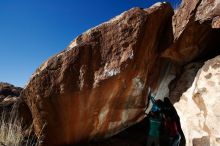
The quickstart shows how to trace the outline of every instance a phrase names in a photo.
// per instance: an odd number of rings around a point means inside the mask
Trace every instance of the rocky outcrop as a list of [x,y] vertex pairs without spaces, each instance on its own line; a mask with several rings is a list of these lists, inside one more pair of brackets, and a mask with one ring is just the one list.
[[[33,75],[25,89],[22,92],[22,97],[28,105],[32,113],[35,131],[36,134],[39,138],[42,134],[45,137],[43,145],[48,145],[53,146],[57,145],[78,144],[92,140],[103,139],[118,134],[102,144],[94,142],[94,145],[108,145],[109,142],[115,145],[115,141],[122,145],[125,143],[120,138],[121,131],[145,118],[143,110],[146,106],[151,107],[148,103],[147,94],[147,90],[149,86],[155,90],[156,98],[162,99],[169,94],[170,98],[177,108],[180,118],[187,145],[206,145],[210,144],[215,145],[219,144],[219,130],[216,129],[218,122],[218,94],[219,57],[209,61],[200,69],[204,62],[220,54],[220,44],[219,40],[220,36],[220,2],[217,0],[184,0],[173,16],[173,11],[169,4],[165,3],[158,3],[147,9],[134,8],[96,27],[91,29],[74,39],[64,51],[52,57],[40,66]],[[139,144],[143,143],[142,135],[141,138]],[[4,92],[4,99],[7,96]],[[127,134],[128,137],[133,135]]]
[[199,70],[191,87],[181,96],[180,101],[175,104],[175,108],[176,108],[181,120],[181,124],[186,138],[186,144],[189,145],[203,145],[211,145],[215,146],[220,145],[220,133],[219,129],[220,121],[219,114],[220,106],[219,108],[220,100],[220,96],[219,98],[220,92],[220,56],[217,57],[206,62],[204,66]]
[[22,91],[22,88],[13,86],[13,85],[6,83],[0,82],[0,101],[2,101],[6,98],[14,97],[18,97],[19,96],[21,91]]
[[146,95],[148,86],[156,87],[159,79],[161,65],[165,66],[168,64],[159,58],[161,52],[169,46],[173,39],[172,33],[171,22],[173,11],[170,5],[166,3],[158,3],[148,9],[134,8],[116,17],[111,20],[84,33],[71,42],[67,49],[51,58],[42,65],[33,75],[28,85],[22,92],[22,94],[31,110],[34,120],[34,126],[36,134],[40,136],[42,130],[45,137],[44,145],[51,145],[78,144],[86,141],[90,139],[105,138],[113,135],[121,131],[129,126],[138,122],[144,118],[144,109],[147,102]]
[[[8,83],[6,83],[0,82],[0,95],[1,99],[0,104],[0,114],[1,120],[5,120],[6,123],[8,120],[12,120],[13,118],[17,118],[22,119],[20,120],[24,122],[21,124],[23,129],[29,128],[32,123],[32,117],[29,109],[27,105],[27,104],[24,103],[20,97],[19,97],[21,92],[23,89],[19,87],[15,87],[15,86]],[[3,115],[5,119],[1,119],[3,118]]]
[[[219,22],[220,8],[219,10],[220,2],[217,0],[183,0],[181,5],[176,12],[173,18],[173,25],[174,35],[175,39],[180,38],[182,34],[183,36],[184,31],[187,31],[188,28],[193,27],[197,23],[198,25],[203,24],[207,22],[209,23],[207,26],[210,24],[212,25],[209,25],[213,28],[218,28],[218,25],[215,26],[211,24],[215,24],[218,20]],[[196,33],[195,36],[197,35]]]
[[[170,96],[177,110],[180,117],[183,132],[184,132],[187,146],[196,145],[204,146],[207,145],[219,145],[219,131],[215,124],[219,117],[215,115],[216,109],[214,109],[218,101],[218,91],[213,91],[208,83],[212,84],[209,78],[213,77],[218,74],[216,70],[208,70],[212,68],[212,64],[217,63],[219,59],[208,61],[198,73],[197,72],[203,62],[220,54],[219,50],[220,46],[219,42],[220,34],[219,27],[220,3],[216,0],[183,0],[181,5],[176,12],[173,18],[174,43],[161,55],[170,59],[180,65],[185,65],[182,71],[170,85]],[[201,63],[189,63],[193,61],[198,61]],[[218,88],[216,84],[214,87]],[[215,84],[218,80],[215,80]],[[196,72],[197,76],[195,78]],[[214,102],[210,103],[210,101]]]
[[6,83],[0,82],[0,113],[4,112],[3,111],[7,112],[5,111],[10,111],[15,103],[17,103],[19,99],[20,93],[22,90],[22,88],[13,86],[13,85]]
[[177,9],[175,14],[173,18],[173,30],[175,39],[174,44],[169,47],[163,54],[163,56],[168,58],[179,64],[184,65],[191,61],[195,60],[194,59],[207,57],[207,54],[211,54],[210,55],[219,53],[220,44],[218,40],[220,36],[219,30],[214,28],[219,28],[219,17],[220,13],[219,8],[219,4],[220,4],[218,0],[183,0],[181,6]]

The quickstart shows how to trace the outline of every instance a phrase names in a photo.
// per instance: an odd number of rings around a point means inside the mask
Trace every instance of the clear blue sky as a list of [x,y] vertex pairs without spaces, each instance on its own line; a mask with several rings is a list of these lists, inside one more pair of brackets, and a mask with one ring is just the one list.
[[[108,20],[113,17],[133,7],[139,7],[146,8],[159,0],[0,0],[0,81],[12,83],[14,85],[23,87],[25,85],[36,68],[51,56],[63,50],[75,37],[88,29]],[[177,5],[180,0],[167,0],[173,5]]]

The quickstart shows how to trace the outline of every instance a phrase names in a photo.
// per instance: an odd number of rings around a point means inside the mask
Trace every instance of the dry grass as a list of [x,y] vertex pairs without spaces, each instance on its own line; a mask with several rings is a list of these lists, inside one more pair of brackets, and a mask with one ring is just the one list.
[[27,129],[26,131],[29,133],[28,136],[24,134],[24,129],[22,129],[22,118],[21,120],[18,116],[17,110],[18,105],[15,104],[10,112],[4,111],[3,112],[0,117],[0,146],[36,146],[40,145],[40,139],[36,138],[32,135],[31,134],[32,130],[32,126]]

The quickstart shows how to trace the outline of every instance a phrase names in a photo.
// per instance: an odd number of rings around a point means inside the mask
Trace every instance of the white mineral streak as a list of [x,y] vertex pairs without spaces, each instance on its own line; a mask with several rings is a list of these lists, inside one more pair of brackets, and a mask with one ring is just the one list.
[[208,61],[207,61],[197,74],[192,86],[184,93],[178,102],[174,105],[180,117],[182,129],[186,138],[186,146],[193,146],[193,139],[197,138],[201,138],[204,136],[208,136],[211,146],[216,146],[220,145],[220,140],[219,142],[220,135],[220,131],[219,127],[220,123],[220,84],[220,56],[213,59]]
[[[109,105],[107,104],[105,105],[103,105],[103,107],[99,113],[97,113],[98,115],[97,114],[98,118],[97,120],[94,124],[94,127],[97,127],[93,129],[91,136],[92,139],[93,137],[93,136],[97,134],[105,125],[106,120],[108,117],[107,118],[109,111]],[[106,103],[110,103],[111,100],[114,95],[113,92],[112,93],[107,100]]]
[[105,68],[104,72],[104,76],[107,77],[111,77],[120,73],[120,68],[116,68],[108,69]]
[[[137,114],[140,110],[138,106],[139,105],[140,105],[142,101],[141,98],[137,98],[137,96],[142,96],[142,94],[144,87],[144,82],[139,78],[141,77],[135,77],[132,81],[132,85],[133,89],[132,89],[129,97],[127,97],[126,102],[124,109],[120,109],[122,113],[119,121],[110,122],[109,127],[110,131],[111,129],[114,134],[117,131],[119,132],[130,126],[131,126],[132,122],[129,123],[128,121],[132,121],[133,118],[136,117]],[[137,119],[137,122],[141,121],[143,118],[144,117],[139,117],[141,118]],[[119,127],[121,128],[119,129],[117,129]]]
[[[118,133],[122,131],[128,127],[132,125],[132,122],[128,123],[130,122],[127,122],[132,120],[132,118],[134,118],[139,111],[139,109],[135,109],[132,108],[128,109],[124,109],[122,112],[120,121],[112,122],[111,121],[108,128],[111,132],[112,129],[112,134]],[[144,118],[141,118],[136,121],[138,122],[140,121]],[[107,137],[110,135],[106,135]],[[120,126],[120,130],[119,128]]]
[[[133,88],[132,91],[131,95],[134,97],[141,96],[144,88],[144,83],[139,77],[135,77],[132,81]],[[137,99],[139,99],[138,97]]]
[[[161,99],[163,102],[164,98],[164,97],[168,97],[169,93],[169,88],[168,88],[170,83],[175,77],[175,76],[172,72],[172,65],[170,64],[168,64],[166,68],[167,69],[162,71],[163,76],[161,80],[160,81],[159,80],[160,84],[157,90],[155,92],[154,90],[155,96],[154,98],[157,100],[157,99]],[[146,111],[146,113],[149,113],[150,109],[151,111],[152,106],[152,102],[151,101]]]

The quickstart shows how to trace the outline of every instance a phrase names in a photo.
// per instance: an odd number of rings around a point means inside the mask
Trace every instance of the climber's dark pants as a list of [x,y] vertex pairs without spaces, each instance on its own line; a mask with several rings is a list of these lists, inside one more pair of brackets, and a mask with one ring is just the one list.
[[159,137],[148,136],[147,141],[147,145],[145,146],[152,146],[154,143],[154,146],[159,146]]
[[169,146],[179,146],[181,138],[180,134],[178,134],[174,137],[170,137],[169,140],[170,141]]

